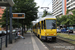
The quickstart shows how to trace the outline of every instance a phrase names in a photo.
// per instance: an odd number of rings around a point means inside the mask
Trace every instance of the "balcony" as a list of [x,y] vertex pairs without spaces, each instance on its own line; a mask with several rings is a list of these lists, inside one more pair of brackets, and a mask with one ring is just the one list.
[[63,13],[61,12],[59,13],[53,16],[56,16],[54,17],[61,15]]
[[62,12],[62,9],[56,12],[53,12],[54,16],[55,15]]
[[70,10],[75,8],[75,5],[74,5],[69,8],[68,9]]
[[62,6],[58,8],[55,8],[57,9],[53,11],[56,12],[62,9]]
[[71,3],[66,6],[68,7],[74,5],[75,5],[75,1],[71,2]]

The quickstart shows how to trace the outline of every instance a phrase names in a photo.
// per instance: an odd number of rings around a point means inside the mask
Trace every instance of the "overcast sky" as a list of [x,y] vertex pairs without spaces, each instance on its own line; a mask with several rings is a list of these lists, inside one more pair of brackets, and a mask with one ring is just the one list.
[[48,12],[52,12],[52,0],[35,0],[35,1],[37,4],[37,6],[40,6],[39,10],[38,8],[39,12],[44,12],[42,11],[45,10],[40,8],[42,7],[49,7]]

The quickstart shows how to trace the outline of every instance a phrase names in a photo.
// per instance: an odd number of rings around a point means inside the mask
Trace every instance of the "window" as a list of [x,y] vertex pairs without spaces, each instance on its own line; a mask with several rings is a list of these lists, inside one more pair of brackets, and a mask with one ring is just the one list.
[[66,1],[68,2],[69,0]]
[[43,21],[41,21],[41,26],[43,30]]
[[44,29],[46,29],[46,25],[45,27],[46,24],[44,19]]
[[46,29],[56,29],[56,20],[46,20]]
[[40,29],[40,23],[38,23],[38,29]]

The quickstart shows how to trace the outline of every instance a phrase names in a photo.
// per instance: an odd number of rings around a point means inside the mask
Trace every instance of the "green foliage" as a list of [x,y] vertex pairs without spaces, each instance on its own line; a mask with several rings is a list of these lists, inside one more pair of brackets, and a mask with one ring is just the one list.
[[60,26],[61,20],[61,18],[59,17],[57,17],[57,26]]
[[[19,23],[17,23],[17,19],[13,19],[13,25],[14,27],[17,27],[17,26],[22,26],[22,22],[23,22],[23,24],[29,26],[31,25],[31,21],[35,20],[35,19],[37,19],[37,12],[38,12],[38,9],[39,7],[36,7],[36,3],[34,2],[34,0],[14,0],[15,5],[12,7],[12,11],[13,13],[25,13],[25,19],[19,20]],[[2,23],[3,28],[6,25],[6,11],[4,11],[3,17],[2,17],[2,21],[4,21]],[[22,21],[22,20],[24,20]],[[8,21],[9,21],[9,20]],[[9,22],[8,23],[9,23]]]
[[69,12],[69,10],[67,8],[66,14],[70,13]]
[[[57,20],[57,24],[58,26],[62,25],[66,25],[66,26],[75,24],[75,9],[73,10],[72,11],[73,15],[69,14],[69,15],[62,15],[60,19],[58,16]],[[67,14],[69,13],[69,10],[67,10]]]
[[45,10],[42,12],[45,13],[41,16],[44,17],[47,15],[53,15],[49,13]]

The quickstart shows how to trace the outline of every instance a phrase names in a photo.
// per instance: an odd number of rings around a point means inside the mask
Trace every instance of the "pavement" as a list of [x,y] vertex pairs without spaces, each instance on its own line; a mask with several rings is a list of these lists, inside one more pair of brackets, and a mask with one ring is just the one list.
[[26,33],[24,37],[26,38],[24,39],[20,39],[22,38],[15,40],[17,41],[12,44],[9,44],[7,48],[5,47],[2,48],[2,50],[49,50],[42,42],[41,40],[36,37],[33,33],[27,32],[29,33]]

